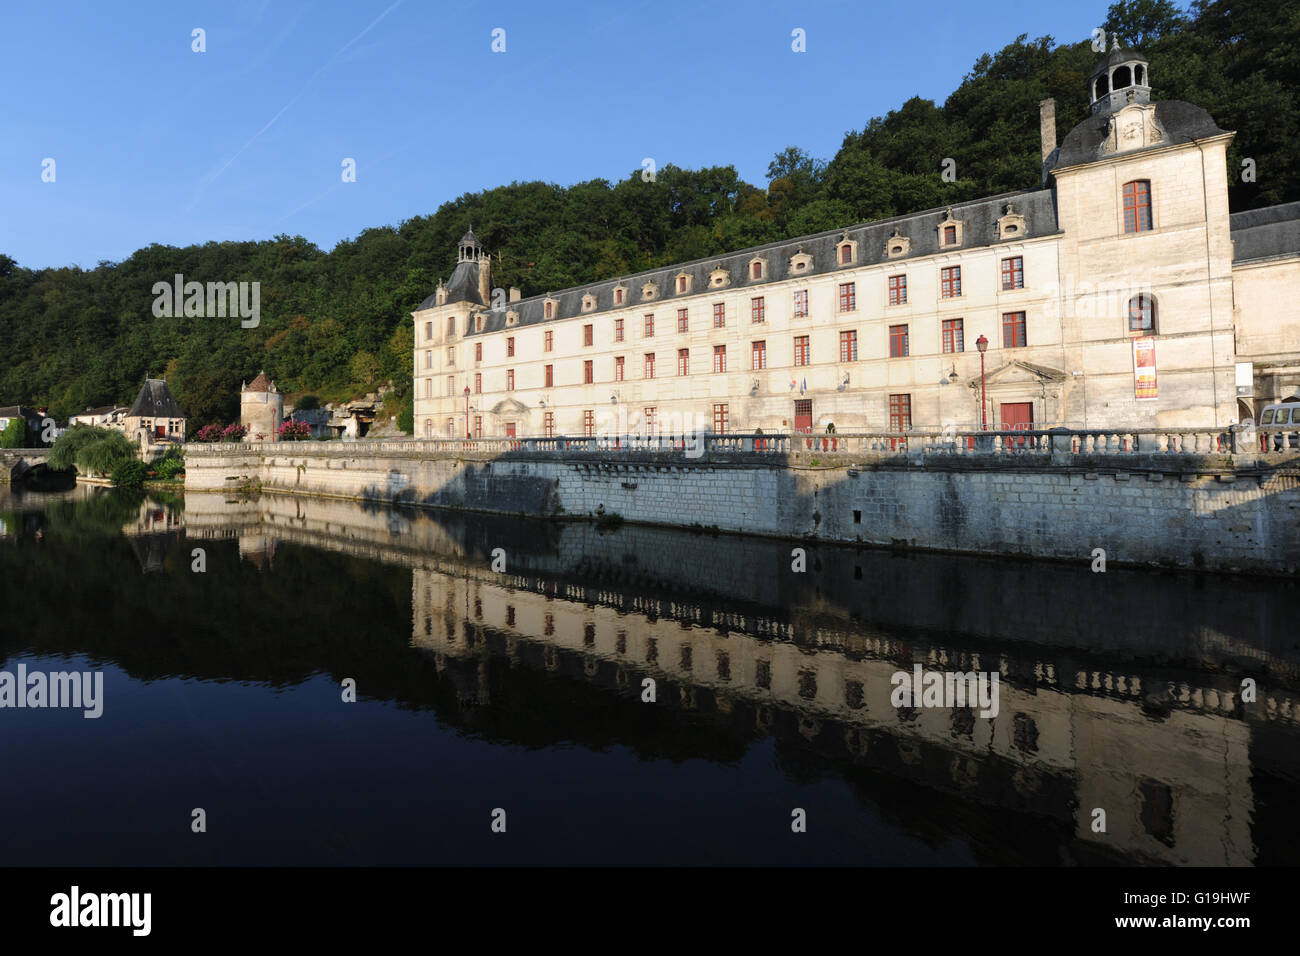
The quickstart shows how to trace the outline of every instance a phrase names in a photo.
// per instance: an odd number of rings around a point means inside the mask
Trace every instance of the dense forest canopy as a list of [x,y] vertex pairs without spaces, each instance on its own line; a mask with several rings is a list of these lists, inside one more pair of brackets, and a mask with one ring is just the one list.
[[[494,257],[493,284],[536,294],[767,242],[1036,185],[1040,182],[1039,100],[1055,97],[1060,138],[1087,114],[1086,76],[1099,58],[1088,38],[1065,45],[1021,36],[998,52],[984,55],[942,106],[918,97],[846,134],[836,155],[824,162],[793,145],[773,157],[765,188],[742,181],[732,166],[690,170],[668,165],[646,182],[638,169],[617,183],[598,179],[565,187],[539,182],[515,183],[446,201],[434,214],[366,231],[326,252],[299,236],[183,247],[152,245],[119,262],[102,262],[93,268],[27,269],[0,253],[0,332],[8,359],[0,365],[0,402],[45,405],[60,419],[92,405],[131,402],[146,376],[164,376],[191,420],[189,429],[238,416],[238,386],[264,369],[287,392],[346,399],[392,379],[403,397],[411,394],[413,310],[454,267],[457,241],[470,223]],[[1238,132],[1229,155],[1230,199],[1234,211],[1300,199],[1300,169],[1294,161],[1300,130],[1300,0],[1197,0],[1185,13],[1167,0],[1128,0],[1111,5],[1104,27],[1148,55],[1154,98],[1186,100],[1206,108],[1221,127]],[[201,281],[260,281],[262,318],[257,328],[243,329],[237,319],[155,318],[152,285],[178,274]],[[958,179],[948,183],[939,174],[945,157],[955,159]],[[1241,159],[1255,160],[1255,182],[1241,181]]]

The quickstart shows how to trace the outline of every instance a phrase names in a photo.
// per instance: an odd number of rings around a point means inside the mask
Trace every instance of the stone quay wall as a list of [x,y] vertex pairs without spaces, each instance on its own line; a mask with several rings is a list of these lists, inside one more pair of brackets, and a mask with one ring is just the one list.
[[749,444],[717,441],[642,448],[580,441],[410,441],[187,446],[187,492],[269,491],[534,517],[620,517],[628,522],[924,550],[1089,561],[1100,547],[1109,563],[1294,575],[1300,567],[1300,452],[1187,451],[1184,445],[1133,440],[1132,451],[1117,451],[1113,443],[1083,452],[1050,444],[973,449],[912,443],[902,450],[895,435],[878,448],[859,442],[759,437]]

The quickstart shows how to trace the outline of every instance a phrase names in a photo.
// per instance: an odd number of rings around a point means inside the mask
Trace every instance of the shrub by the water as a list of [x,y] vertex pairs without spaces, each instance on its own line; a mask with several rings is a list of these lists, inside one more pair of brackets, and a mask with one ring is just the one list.
[[74,426],[63,433],[56,441],[47,462],[48,467],[58,470],[66,470],[76,467],[81,473],[89,475],[110,475],[119,463],[129,460],[136,460],[135,449],[125,436],[116,431],[92,426]]
[[20,416],[10,420],[8,424],[0,434],[0,448],[20,448],[25,447],[27,435],[27,425],[25,419]]
[[119,487],[138,488],[142,486],[146,476],[146,465],[141,461],[133,457],[131,459],[119,462],[113,469],[111,473],[112,484]]

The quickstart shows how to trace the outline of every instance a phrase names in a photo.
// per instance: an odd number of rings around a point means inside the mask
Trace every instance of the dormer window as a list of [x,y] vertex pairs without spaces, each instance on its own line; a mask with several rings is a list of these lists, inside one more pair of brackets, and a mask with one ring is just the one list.
[[691,276],[686,273],[679,273],[676,277],[676,289],[678,294],[684,294],[690,291],[691,285]]
[[886,256],[889,258],[896,258],[907,255],[910,250],[910,238],[901,235],[896,228],[893,233],[886,241]]
[[648,282],[643,285],[641,292],[643,300],[654,300],[657,296],[657,285],[653,282]]
[[475,332],[482,332],[484,327],[484,317],[480,314],[475,317]]
[[749,264],[749,272],[751,280],[761,280],[765,278],[766,273],[765,260],[758,258],[753,258]]
[[796,275],[803,274],[811,270],[813,262],[812,256],[800,249],[795,255],[790,258],[790,273]]
[[613,290],[614,292],[613,301],[615,306],[622,306],[626,301],[626,295],[627,291],[626,287],[619,285]]
[[519,314],[513,310],[507,312],[506,319],[506,326],[514,326],[518,324],[519,318]]
[[956,248],[961,245],[963,223],[954,218],[952,208],[947,208],[945,219],[939,224],[940,249]]
[[857,243],[849,239],[846,234],[841,240],[837,246],[837,264],[841,266],[856,264],[857,256]]
[[544,302],[544,318],[549,320],[554,318],[556,313],[555,309],[556,305],[556,301],[548,297]]
[[729,281],[729,272],[724,268],[719,266],[710,273],[709,280],[709,284],[711,288],[720,288],[726,286]]
[[998,234],[1000,240],[1018,238],[1025,233],[1026,221],[1024,216],[1017,213],[1012,203],[1006,203],[1004,215],[997,220]]
[[597,305],[597,299],[595,295],[591,293],[588,293],[583,296],[582,303],[582,312],[588,312],[593,311]]

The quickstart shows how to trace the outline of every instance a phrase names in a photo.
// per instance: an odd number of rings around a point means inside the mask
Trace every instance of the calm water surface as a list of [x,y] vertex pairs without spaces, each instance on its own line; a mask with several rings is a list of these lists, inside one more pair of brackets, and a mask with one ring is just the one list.
[[[807,573],[791,573],[791,544],[628,527],[602,534],[589,526],[388,510],[354,503],[271,496],[237,502],[209,494],[158,500],[82,490],[61,496],[0,492],[0,670],[102,670],[104,716],[90,721],[74,710],[0,709],[0,813],[9,823],[0,861],[10,864],[490,864],[494,863],[957,864],[1294,864],[1300,861],[1300,627],[1300,596],[1294,582],[1066,567],[808,545]],[[890,676],[917,663],[934,670],[1000,670],[1000,714],[984,719],[965,709],[895,709]],[[206,810],[208,833],[191,833],[192,809]],[[506,810],[507,833],[490,832],[493,809]],[[793,809],[807,812],[807,833],[791,833]],[[1242,702],[1242,679],[1257,681],[1258,701]],[[357,703],[340,700],[344,680],[356,681]],[[641,702],[644,679],[655,680],[656,703]],[[206,572],[191,570],[193,548],[205,550]],[[1092,831],[1094,809],[1106,810],[1106,832]],[[505,573],[492,571],[494,549],[504,551]]]

